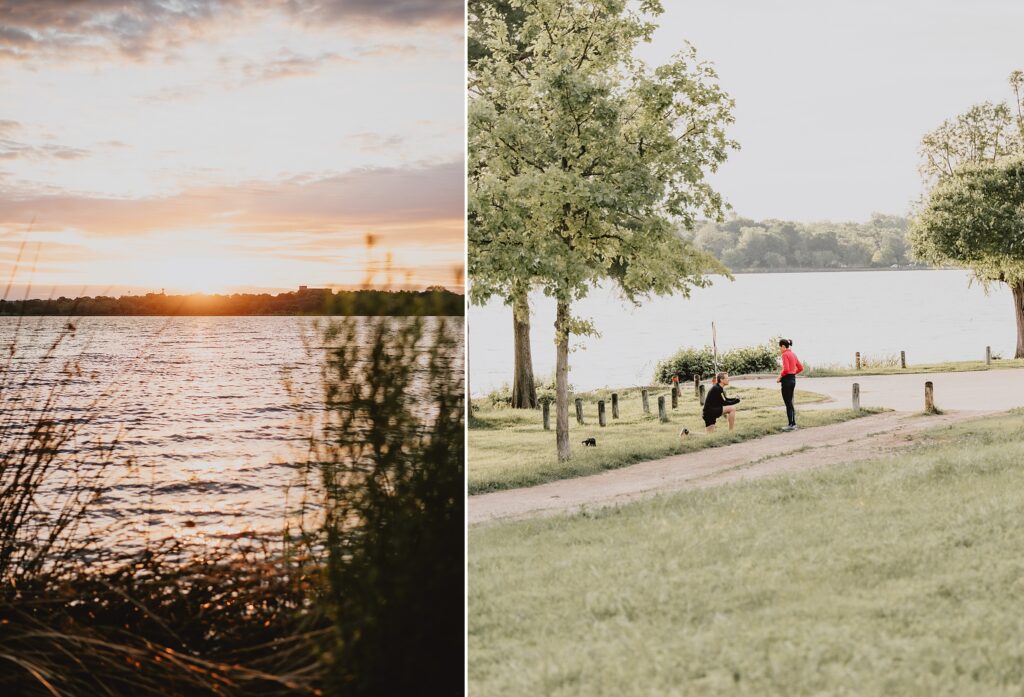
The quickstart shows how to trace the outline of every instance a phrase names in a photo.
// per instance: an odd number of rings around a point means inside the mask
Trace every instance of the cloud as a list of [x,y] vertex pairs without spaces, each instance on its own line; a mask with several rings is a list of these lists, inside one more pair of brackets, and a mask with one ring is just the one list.
[[459,25],[464,21],[464,0],[289,0],[288,6],[297,15],[307,20],[320,23],[369,24],[396,26],[416,26],[426,24]]
[[463,0],[289,0],[285,5],[275,0],[109,0],[0,0],[0,58],[23,60],[40,57],[88,57],[103,58],[118,54],[131,60],[143,60],[155,53],[171,54],[187,42],[206,35],[243,17],[282,11],[311,25],[362,31],[368,27],[415,28],[424,25],[460,25],[463,20]]
[[241,72],[247,82],[271,80],[292,77],[305,76],[314,74],[327,64],[346,63],[355,63],[355,60],[333,53],[324,53],[314,56],[306,56],[295,53],[287,49],[282,49],[276,56],[264,62],[249,61],[241,65]]
[[323,177],[303,177],[277,182],[261,182],[231,186],[189,189],[168,197],[136,199],[102,198],[66,192],[43,194],[0,186],[0,225],[21,225],[34,218],[37,230],[77,230],[91,236],[124,237],[166,230],[191,229],[221,229],[251,235],[292,232],[312,234],[333,234],[354,228],[389,228],[395,238],[413,240],[422,233],[424,226],[444,231],[444,237],[460,237],[463,212],[463,168],[461,162],[409,168],[370,168]]
[[375,133],[364,132],[354,134],[349,136],[348,140],[355,143],[360,151],[371,153],[378,153],[389,152],[399,147],[406,141],[405,137],[397,135],[386,136],[381,134]]
[[36,146],[23,143],[9,139],[0,138],[0,160],[33,159],[37,160],[50,159],[70,160],[81,159],[89,156],[91,152],[83,149],[53,144],[47,144]]

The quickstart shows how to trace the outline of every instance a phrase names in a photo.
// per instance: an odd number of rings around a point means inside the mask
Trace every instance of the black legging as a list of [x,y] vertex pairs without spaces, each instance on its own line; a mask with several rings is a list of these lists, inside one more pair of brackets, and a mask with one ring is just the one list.
[[781,381],[781,387],[782,395],[786,408],[789,426],[796,426],[796,413],[793,400],[796,382],[796,375],[790,374],[783,377]]

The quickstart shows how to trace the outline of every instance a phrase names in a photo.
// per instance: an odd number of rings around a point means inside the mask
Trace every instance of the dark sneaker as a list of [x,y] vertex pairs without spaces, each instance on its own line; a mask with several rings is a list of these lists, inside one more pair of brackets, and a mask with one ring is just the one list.
[[792,431],[797,430],[798,427],[795,425],[788,425],[782,429],[785,431]]

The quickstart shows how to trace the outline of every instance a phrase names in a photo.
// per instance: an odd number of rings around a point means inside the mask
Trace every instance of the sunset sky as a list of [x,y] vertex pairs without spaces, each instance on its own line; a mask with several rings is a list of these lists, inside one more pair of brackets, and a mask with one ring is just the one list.
[[333,285],[422,286],[439,284],[461,290],[463,255],[463,1],[459,0],[168,0],[71,2],[0,0],[0,281],[6,285],[23,241],[28,241],[16,270],[14,298],[31,282],[34,296],[137,292],[221,292]]

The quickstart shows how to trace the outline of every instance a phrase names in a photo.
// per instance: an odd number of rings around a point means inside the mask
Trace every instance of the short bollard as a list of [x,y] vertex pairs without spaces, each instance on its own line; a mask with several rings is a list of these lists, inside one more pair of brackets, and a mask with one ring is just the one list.
[[542,406],[543,426],[544,430],[550,430],[550,401],[543,401]]
[[661,422],[668,422],[668,417],[666,409],[665,398],[663,395],[658,397],[658,404],[659,418]]
[[705,387],[702,383],[699,387],[699,402],[702,407],[705,403],[706,397],[706,392]]
[[598,416],[599,426],[604,427],[606,426],[606,421],[605,400],[598,400]]
[[695,398],[699,396],[699,388],[701,380],[699,375],[694,375],[693,379],[694,381]]
[[855,412],[860,410],[860,387],[859,383],[853,383],[852,388],[852,408]]
[[855,353],[855,366],[856,370],[860,370],[862,365],[861,360],[861,354],[859,351]]
[[906,364],[906,355],[905,351],[901,350],[900,355],[901,367],[902,369],[906,369],[907,365]]
[[641,389],[641,396],[643,413],[648,414],[650,413],[649,398],[649,393],[647,389]]
[[933,414],[937,412],[934,401],[934,393],[933,384],[930,380],[925,383],[925,413]]
[[671,402],[673,410],[678,408],[678,402],[679,390],[677,385],[673,384],[671,392]]
[[619,419],[619,402],[617,393],[612,393],[611,397],[612,417],[614,419]]
[[987,365],[991,365],[991,346],[986,346],[985,356],[986,364]]
[[583,403],[581,398],[576,398],[575,401],[576,417],[578,424],[582,425],[584,424],[583,409]]

